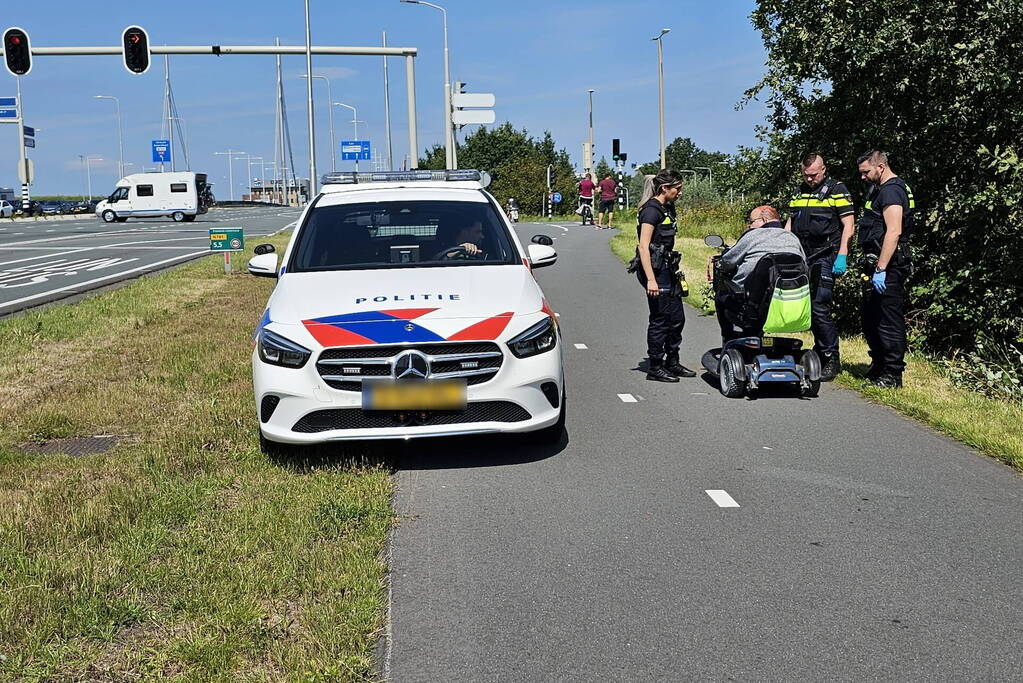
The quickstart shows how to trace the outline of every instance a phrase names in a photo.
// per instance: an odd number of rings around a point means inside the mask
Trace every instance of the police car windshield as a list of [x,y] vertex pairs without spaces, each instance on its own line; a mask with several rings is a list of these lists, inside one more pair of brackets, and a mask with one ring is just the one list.
[[503,222],[490,202],[444,201],[415,201],[372,202],[313,207],[300,231],[288,272],[357,269],[508,264],[519,263]]

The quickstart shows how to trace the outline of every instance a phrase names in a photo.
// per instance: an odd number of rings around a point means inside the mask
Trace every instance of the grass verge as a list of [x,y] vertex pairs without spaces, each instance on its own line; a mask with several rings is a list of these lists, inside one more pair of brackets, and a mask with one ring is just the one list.
[[[861,336],[842,339],[842,359],[845,370],[836,380],[840,385],[860,392],[870,400],[893,408],[905,415],[920,420],[950,437],[1023,471],[1023,435],[1018,428],[1023,422],[1023,404],[993,399],[957,386],[947,378],[937,366],[920,354],[908,354],[903,390],[880,389],[867,384],[862,378],[869,364],[866,343]],[[713,313],[713,296],[705,275],[707,257],[716,251],[707,247],[697,237],[679,236],[676,243],[683,256],[682,267],[688,278],[691,293],[686,302],[706,313]],[[611,250],[625,263],[633,257],[637,240],[631,230],[620,230],[611,240]],[[734,230],[723,224],[717,231],[724,235],[731,235]],[[715,232],[714,226],[703,226],[707,233]],[[812,343],[812,336],[802,335],[808,343]],[[680,234],[693,233],[680,228]]]
[[[383,623],[384,540],[392,522],[389,471],[367,458],[340,459],[308,452],[304,461],[270,461],[259,453],[250,376],[251,335],[274,281],[244,275],[224,276],[220,260],[209,258],[80,302],[0,321],[0,507],[0,679],[120,680],[157,678],[350,680],[371,677],[373,636]],[[97,433],[124,437],[107,453],[82,456],[26,454],[19,444]],[[282,248],[287,236],[272,239]]]

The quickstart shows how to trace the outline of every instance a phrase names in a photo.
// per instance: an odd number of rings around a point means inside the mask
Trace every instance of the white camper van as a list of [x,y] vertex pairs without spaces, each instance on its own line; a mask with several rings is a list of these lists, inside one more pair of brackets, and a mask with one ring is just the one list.
[[95,212],[105,223],[124,222],[129,218],[156,217],[168,216],[177,222],[192,222],[197,215],[206,213],[208,209],[204,198],[207,194],[207,175],[191,172],[168,172],[164,173],[142,173],[129,175],[118,181],[115,191],[106,199],[97,204]]

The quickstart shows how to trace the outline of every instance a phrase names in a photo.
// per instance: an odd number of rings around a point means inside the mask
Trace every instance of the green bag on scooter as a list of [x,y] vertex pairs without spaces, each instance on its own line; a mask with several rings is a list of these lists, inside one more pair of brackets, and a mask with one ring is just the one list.
[[806,277],[792,279],[778,279],[775,284],[763,330],[765,334],[797,332],[808,330],[811,326],[811,298],[809,284]]

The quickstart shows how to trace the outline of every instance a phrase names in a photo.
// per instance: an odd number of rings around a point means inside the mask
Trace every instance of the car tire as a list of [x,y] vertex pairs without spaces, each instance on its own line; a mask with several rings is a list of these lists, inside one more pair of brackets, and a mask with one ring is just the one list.
[[186,215],[180,211],[175,211],[171,216],[174,222],[184,222],[186,219]]
[[565,428],[567,413],[565,393],[563,391],[558,421],[555,424],[532,433],[532,440],[534,443],[547,445],[556,445],[561,441]]
[[105,210],[101,215],[102,220],[107,223],[112,223],[116,221],[117,217],[115,213],[111,210]]
[[739,351],[733,348],[721,355],[718,368],[720,393],[727,398],[741,398],[746,394],[747,383],[744,359]]

